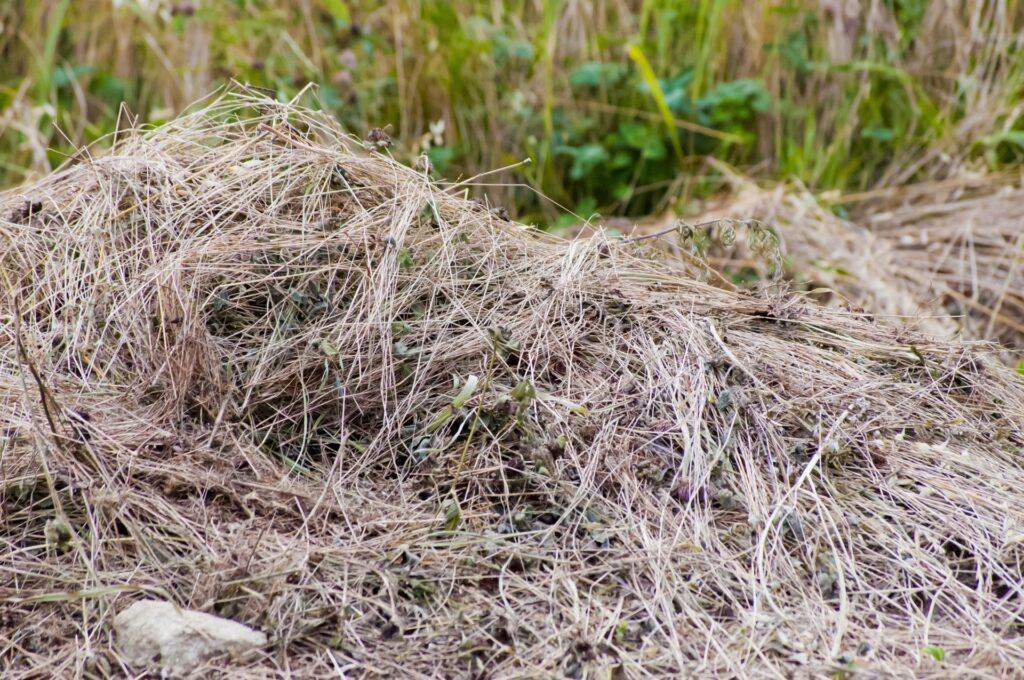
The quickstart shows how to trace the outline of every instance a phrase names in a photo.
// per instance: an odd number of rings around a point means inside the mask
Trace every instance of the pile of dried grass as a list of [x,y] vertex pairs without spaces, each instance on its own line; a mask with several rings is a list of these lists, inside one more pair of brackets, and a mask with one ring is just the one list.
[[[970,177],[881,192],[860,208],[854,220],[841,219],[818,203],[810,193],[783,186],[768,192],[741,178],[734,178],[735,194],[700,218],[758,219],[772,226],[779,234],[787,261],[787,276],[804,290],[819,289],[814,296],[821,302],[851,306],[934,335],[996,341],[1008,349],[1003,358],[1015,364],[1024,348],[1024,193],[1017,176],[1006,175],[977,178]],[[721,254],[711,264],[725,272],[742,275],[748,269],[756,282],[767,278],[765,262],[740,250]]]
[[0,336],[2,523],[0,670],[5,677],[120,674],[109,631],[113,614],[144,593],[234,618],[268,632],[273,644],[244,670],[250,676],[364,673],[407,677],[732,675],[869,671],[897,675],[1007,674],[1024,664],[1024,467],[1021,463],[1024,387],[974,345],[928,342],[852,314],[781,297],[766,299],[721,290],[671,273],[631,245],[600,239],[566,243],[530,231],[348,138],[316,112],[243,94],[227,94],[200,110],[156,130],[126,133],[112,151],[2,197],[3,332]]
[[866,225],[891,248],[897,268],[942,305],[951,315],[963,319],[964,333],[970,337],[997,341],[1015,351],[1018,361],[1024,348],[1024,195],[1019,176],[1002,176],[980,183],[971,180],[955,183],[926,185],[894,200],[887,210],[873,212]]

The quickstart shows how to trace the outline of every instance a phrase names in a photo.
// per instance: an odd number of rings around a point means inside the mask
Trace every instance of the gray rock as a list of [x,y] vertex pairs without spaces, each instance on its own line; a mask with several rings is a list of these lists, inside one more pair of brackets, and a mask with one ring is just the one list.
[[211,657],[223,653],[235,656],[268,643],[265,635],[238,622],[199,612],[180,608],[170,602],[153,600],[137,601],[119,613],[114,620],[114,628],[119,652],[131,666],[159,672],[164,675],[179,676],[189,672]]

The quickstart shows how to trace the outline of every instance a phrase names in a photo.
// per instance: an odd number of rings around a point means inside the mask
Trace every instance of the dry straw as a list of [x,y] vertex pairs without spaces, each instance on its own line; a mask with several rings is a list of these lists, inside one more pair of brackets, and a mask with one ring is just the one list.
[[903,197],[888,210],[879,211],[868,220],[868,225],[879,238],[891,245],[894,263],[919,289],[960,319],[963,332],[970,337],[998,341],[1015,351],[1018,361],[1024,348],[1024,229],[1024,195],[1018,175],[999,178],[967,181],[947,186],[937,183],[923,186]]
[[[739,177],[733,177],[734,193],[724,204],[710,209],[700,220],[754,218],[770,225],[778,233],[786,259],[787,276],[819,302],[864,310],[888,322],[910,327],[944,338],[962,337],[999,342],[1005,349],[1001,358],[1016,366],[1024,349],[1024,231],[1024,193],[1017,175],[994,175],[981,178],[971,176],[849,197],[858,201],[858,216],[853,220],[841,219],[817,202],[809,192],[788,186],[766,191]],[[742,247],[717,253],[709,262],[720,270],[736,275],[748,273],[757,285],[768,278],[764,259],[752,255]]]
[[761,297],[723,290],[674,273],[645,253],[650,243],[601,239],[566,243],[505,220],[498,210],[464,199],[465,186],[441,184],[364,147],[315,111],[235,91],[159,129],[121,133],[112,149],[2,197],[0,384],[2,506],[0,674],[8,678],[122,674],[110,635],[112,616],[147,595],[233,618],[268,632],[271,646],[244,667],[246,676],[540,677],[769,676],[862,672],[875,676],[1009,676],[1024,663],[1022,384],[980,345],[938,342],[785,296]]

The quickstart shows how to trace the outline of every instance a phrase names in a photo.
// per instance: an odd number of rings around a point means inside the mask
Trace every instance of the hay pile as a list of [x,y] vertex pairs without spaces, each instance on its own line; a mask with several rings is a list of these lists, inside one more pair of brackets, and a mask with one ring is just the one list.
[[887,675],[1007,674],[1024,664],[1024,464],[1024,385],[987,357],[985,346],[933,342],[853,315],[785,297],[757,298],[682,278],[644,256],[648,242],[559,241],[523,227],[345,136],[315,111],[230,92],[158,130],[124,133],[113,150],[2,197],[0,384],[2,511],[0,674],[8,678],[122,675],[110,632],[111,618],[136,598],[159,597],[253,625],[270,635],[271,646],[241,667],[247,676],[553,677],[748,676],[864,671]]
[[[737,193],[722,205],[711,208],[695,222],[719,218],[762,220],[778,231],[787,260],[787,276],[800,289],[818,291],[812,296],[823,303],[867,310],[875,316],[945,338],[962,337],[995,341],[1007,348],[1002,357],[1013,365],[1021,359],[1024,343],[1024,192],[1014,176],[991,176],[980,180],[970,177],[887,192],[870,202],[854,220],[841,219],[819,204],[809,192],[783,187],[767,191],[737,176],[733,181]],[[751,272],[754,283],[767,279],[765,263],[740,248],[711,259],[714,267],[737,276]]]
[[980,187],[937,186],[931,191],[924,187],[888,209],[874,214],[866,223],[876,235],[890,244],[898,267],[930,294],[952,315],[962,319],[965,334],[974,338],[997,341],[1014,351],[1018,361],[1024,351],[1024,194],[1019,177],[996,178]]

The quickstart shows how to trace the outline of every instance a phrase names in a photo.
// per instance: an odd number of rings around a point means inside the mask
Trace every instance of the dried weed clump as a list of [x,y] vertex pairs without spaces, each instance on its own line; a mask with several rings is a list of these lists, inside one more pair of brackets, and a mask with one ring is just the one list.
[[123,673],[109,633],[113,615],[139,596],[157,596],[254,625],[271,636],[270,646],[244,668],[247,676],[560,677],[742,676],[868,672],[880,675],[1008,675],[1024,663],[1024,465],[1024,385],[976,344],[937,342],[791,297],[734,293],[676,274],[644,253],[650,242],[560,241],[506,220],[489,206],[464,199],[464,186],[439,184],[346,136],[316,111],[233,91],[160,128],[122,133],[111,151],[0,197],[0,319],[0,502],[2,506],[0,669],[5,678]]

